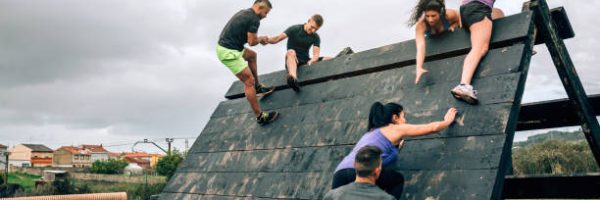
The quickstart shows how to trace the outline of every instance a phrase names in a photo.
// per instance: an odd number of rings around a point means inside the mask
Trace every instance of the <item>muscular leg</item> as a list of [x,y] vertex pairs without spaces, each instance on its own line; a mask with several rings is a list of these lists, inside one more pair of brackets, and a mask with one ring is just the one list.
[[473,24],[469,27],[471,35],[470,35],[472,47],[470,51],[464,60],[463,69],[461,80],[461,83],[470,85],[475,71],[482,57],[487,53],[489,46],[491,36],[492,28],[492,21],[486,17],[484,19],[478,22]]
[[297,79],[297,64],[298,62],[295,51],[290,49],[290,50],[287,51],[286,58],[287,58],[286,61],[288,69],[288,74],[294,78]]
[[254,85],[258,86],[259,84],[259,79],[257,73],[257,53],[247,48],[245,48],[243,56],[244,60],[246,60],[248,63],[248,67],[250,68],[251,74],[254,78]]
[[236,75],[241,82],[244,83],[244,92],[247,99],[250,105],[256,116],[259,116],[261,111],[260,105],[258,104],[256,95],[255,86],[255,80],[254,76],[251,72],[251,71],[248,66],[241,72],[237,74]]

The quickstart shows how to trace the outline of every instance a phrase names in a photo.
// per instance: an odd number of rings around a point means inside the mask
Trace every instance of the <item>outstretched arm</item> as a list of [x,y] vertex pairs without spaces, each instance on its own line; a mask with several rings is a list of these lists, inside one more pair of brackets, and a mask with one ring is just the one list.
[[452,124],[454,120],[457,113],[457,108],[450,108],[445,115],[444,120],[430,123],[426,124],[417,125],[407,124],[398,125],[394,126],[397,132],[401,133],[401,138],[408,137],[422,136],[438,132],[446,128]]
[[416,26],[415,36],[416,50],[417,48],[416,57],[416,75],[415,84],[418,84],[420,80],[422,75],[428,71],[423,68],[423,67],[425,56],[426,49],[425,36],[426,27],[425,22],[423,18],[420,19]]
[[267,40],[269,44],[275,44],[287,38],[288,37],[287,34],[283,33],[282,33],[277,36],[268,38],[268,40]]
[[314,46],[312,47],[313,51],[313,55],[311,59],[308,63],[310,65],[315,63],[319,61],[318,60],[320,56],[320,47],[318,46]]
[[256,33],[247,32],[249,33],[247,33],[247,37],[248,41],[247,42],[249,46],[254,46],[258,44],[259,44],[260,40],[260,38],[258,38]]

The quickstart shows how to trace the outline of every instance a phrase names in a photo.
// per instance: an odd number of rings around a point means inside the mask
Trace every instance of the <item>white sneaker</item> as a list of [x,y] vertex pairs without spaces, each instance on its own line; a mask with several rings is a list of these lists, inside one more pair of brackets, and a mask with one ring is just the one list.
[[460,84],[451,90],[452,95],[458,100],[462,100],[470,104],[477,104],[478,100],[476,96],[477,92],[475,89],[474,91],[472,85]]

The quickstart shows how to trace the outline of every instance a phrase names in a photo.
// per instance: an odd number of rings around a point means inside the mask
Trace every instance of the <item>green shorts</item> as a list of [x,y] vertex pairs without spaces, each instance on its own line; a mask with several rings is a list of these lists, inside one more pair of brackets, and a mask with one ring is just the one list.
[[216,48],[217,55],[220,61],[228,68],[229,68],[232,73],[236,75],[244,70],[248,65],[247,61],[243,59],[243,52],[245,51],[240,51],[226,48],[221,46],[222,45],[217,45],[217,50]]

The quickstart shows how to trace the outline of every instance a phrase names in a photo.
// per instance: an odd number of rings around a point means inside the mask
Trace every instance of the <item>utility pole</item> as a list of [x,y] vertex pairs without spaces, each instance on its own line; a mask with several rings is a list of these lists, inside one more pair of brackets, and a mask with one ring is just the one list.
[[186,156],[189,148],[188,142],[188,139],[185,139],[185,149],[184,153]]
[[171,149],[172,143],[174,140],[174,138],[166,138],[166,142],[168,143],[168,150],[167,154],[170,155],[171,155],[172,150]]
[[3,155],[1,156],[5,156],[6,159],[4,163],[5,163],[5,167],[4,180],[4,184],[8,184],[8,180],[9,164],[9,158],[10,152],[6,151],[2,152]]

